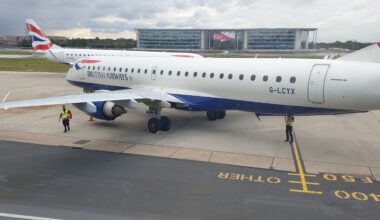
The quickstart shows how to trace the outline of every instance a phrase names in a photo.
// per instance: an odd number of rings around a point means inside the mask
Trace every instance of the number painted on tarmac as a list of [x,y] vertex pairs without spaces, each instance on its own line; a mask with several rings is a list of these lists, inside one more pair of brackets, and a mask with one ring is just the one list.
[[345,191],[338,190],[337,189],[334,193],[336,197],[337,197],[341,199],[348,199],[350,198],[350,194]]
[[363,201],[361,202],[369,201],[380,202],[380,195],[373,193],[369,193],[369,194],[361,192],[352,192],[350,193],[346,191],[342,190],[336,190],[334,193],[334,194],[337,198],[346,200],[351,199],[358,201]]
[[337,177],[335,175],[331,174],[324,174],[323,177],[325,180],[330,181],[336,181],[337,179]]
[[327,173],[323,175],[323,179],[327,181],[336,182],[334,181],[342,180],[343,182],[350,183],[358,183],[373,184],[373,181],[371,177],[355,178],[354,176],[350,175],[336,175]]

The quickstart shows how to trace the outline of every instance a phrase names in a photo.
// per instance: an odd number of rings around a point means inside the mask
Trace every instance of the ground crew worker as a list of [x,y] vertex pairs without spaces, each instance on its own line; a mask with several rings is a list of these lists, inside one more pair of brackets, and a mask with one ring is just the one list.
[[62,118],[62,122],[64,127],[64,132],[70,131],[70,125],[71,113],[69,109],[64,105],[62,106],[62,110],[59,117],[59,122]]
[[294,116],[293,116],[289,114],[290,115],[285,116],[286,128],[286,138],[285,142],[289,141],[289,137],[290,139],[290,143],[294,142],[293,141],[293,136],[292,131],[293,131],[292,127],[293,129]]

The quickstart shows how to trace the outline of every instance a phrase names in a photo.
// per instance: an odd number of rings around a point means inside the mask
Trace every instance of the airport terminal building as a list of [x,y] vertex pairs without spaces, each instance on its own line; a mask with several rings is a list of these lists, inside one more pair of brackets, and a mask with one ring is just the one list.
[[140,49],[157,49],[180,50],[233,50],[238,51],[261,50],[306,50],[315,48],[317,40],[317,28],[253,28],[251,29],[136,29],[137,35],[137,47]]

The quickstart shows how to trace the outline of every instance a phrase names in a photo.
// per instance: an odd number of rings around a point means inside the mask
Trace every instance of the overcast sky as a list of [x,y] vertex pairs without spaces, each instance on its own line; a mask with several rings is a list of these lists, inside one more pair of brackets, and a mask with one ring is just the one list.
[[0,35],[20,35],[25,34],[25,28],[24,19],[32,18],[50,35],[60,35],[70,37],[81,37],[88,38],[98,36],[102,38],[108,37],[115,38],[135,38],[134,28],[274,28],[278,27],[289,28],[305,27],[310,28],[318,28],[318,42],[325,42],[353,40],[369,42],[380,41],[380,0],[231,0],[161,0],[157,1],[131,0],[67,0],[63,1],[53,0],[0,0]]

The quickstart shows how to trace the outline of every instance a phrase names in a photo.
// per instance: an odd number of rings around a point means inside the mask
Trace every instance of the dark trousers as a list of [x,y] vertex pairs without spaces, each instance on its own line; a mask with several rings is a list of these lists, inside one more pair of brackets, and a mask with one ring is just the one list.
[[70,130],[69,119],[63,119],[62,121],[65,131]]
[[293,141],[292,126],[286,126],[286,140],[289,140],[290,137],[290,141],[293,142]]

